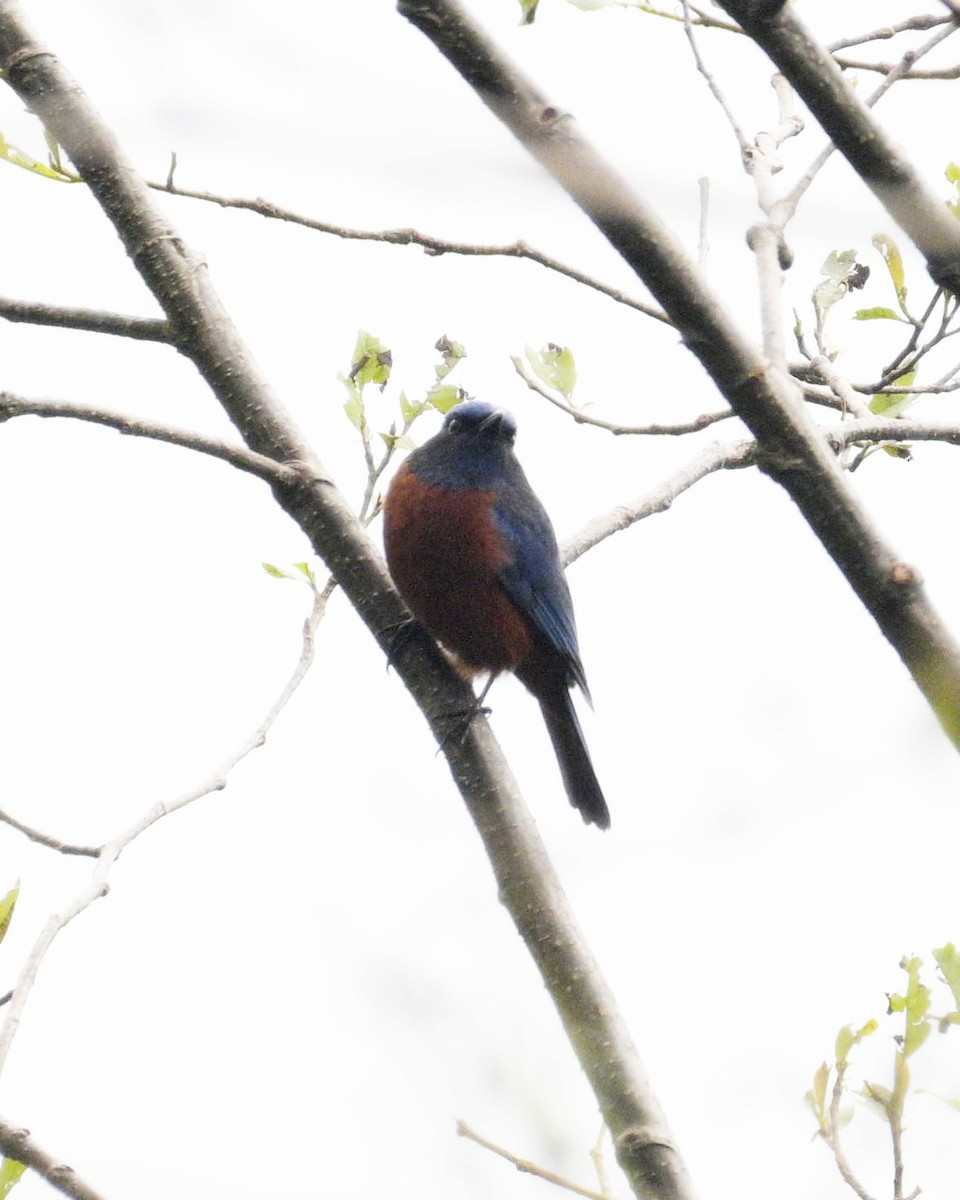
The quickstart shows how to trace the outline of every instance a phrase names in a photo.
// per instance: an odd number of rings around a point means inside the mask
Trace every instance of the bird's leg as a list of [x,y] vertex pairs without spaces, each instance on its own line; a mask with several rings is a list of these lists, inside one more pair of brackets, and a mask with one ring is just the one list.
[[[496,677],[496,672],[492,672],[473,705],[466,709],[452,711],[442,715],[443,721],[452,721],[452,726],[448,732],[444,734],[439,743],[437,754],[441,752],[450,739],[457,736],[461,739],[465,738],[471,723],[479,716],[488,717],[492,710],[483,703]],[[460,673],[464,674],[463,665],[454,659],[453,665],[460,668]]]
[[393,666],[398,651],[414,632],[418,623],[413,617],[408,617],[384,627],[378,631],[382,634],[389,637],[386,659],[386,668],[387,672]]

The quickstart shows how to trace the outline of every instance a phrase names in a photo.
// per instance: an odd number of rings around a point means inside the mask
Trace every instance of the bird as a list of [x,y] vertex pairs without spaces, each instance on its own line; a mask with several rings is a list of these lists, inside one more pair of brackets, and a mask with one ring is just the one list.
[[591,703],[579,648],[571,594],[564,575],[553,526],[514,453],[517,423],[509,411],[469,398],[449,410],[438,433],[408,455],[391,482],[383,504],[385,553],[392,580],[413,615],[452,657],[466,676],[491,675],[479,703],[498,674],[512,671],[539,702],[569,800],[586,823],[609,829],[610,816],[573,703],[571,689],[577,685]]

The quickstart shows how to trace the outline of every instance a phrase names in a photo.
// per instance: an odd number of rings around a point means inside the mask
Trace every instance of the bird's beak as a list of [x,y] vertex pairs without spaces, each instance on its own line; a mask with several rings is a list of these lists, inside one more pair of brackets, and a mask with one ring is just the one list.
[[498,409],[493,412],[486,418],[482,421],[479,427],[479,432],[485,432],[489,427],[493,426],[498,427],[502,424],[506,414],[503,410]]

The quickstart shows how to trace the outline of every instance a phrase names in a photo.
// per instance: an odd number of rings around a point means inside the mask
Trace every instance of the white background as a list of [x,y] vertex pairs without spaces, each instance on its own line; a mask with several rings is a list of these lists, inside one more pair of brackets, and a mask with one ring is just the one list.
[[[549,1002],[498,899],[479,843],[416,709],[341,595],[320,630],[315,668],[263,748],[216,794],[152,828],[116,865],[110,893],[63,933],[44,963],[0,1086],[0,1110],[111,1198],[529,1197],[546,1187],[454,1136],[455,1119],[589,1186],[599,1116]],[[881,1015],[901,957],[957,939],[957,759],[900,663],[783,494],[754,471],[711,477],[661,515],[599,546],[569,572],[596,711],[586,730],[614,817],[610,834],[584,828],[566,803],[536,707],[513,680],[496,685],[493,720],[584,928],[611,983],[702,1195],[745,1200],[846,1194],[802,1098],[841,1025]],[[260,569],[307,557],[306,542],[259,482],[191,453],[82,425],[20,418],[1,428],[0,807],[61,838],[96,844],[210,774],[260,720],[295,662],[309,593]],[[497,244],[519,238],[641,296],[642,286],[424,39],[381,0],[260,5],[244,0],[33,0],[30,18],[89,93],[146,176],[163,179],[175,149],[181,186],[266,198],[323,220]],[[469,353],[452,380],[517,413],[520,457],[563,537],[596,514],[650,490],[710,441],[743,435],[731,421],[690,439],[632,440],[576,427],[525,388],[508,361],[526,345],[570,344],[580,366],[577,399],[605,418],[633,423],[685,420],[722,402],[673,332],[527,262],[459,258],[339,239],[182,199],[157,199],[198,252],[264,370],[348,496],[360,500],[364,464],[339,383],[360,328],[378,335],[395,353],[380,427],[391,421],[400,387],[416,397],[430,384],[440,334],[462,341]],[[732,136],[696,73],[680,25],[619,8],[590,14],[547,0],[534,27],[520,29],[512,2],[473,3],[503,45],[584,128],[695,252],[699,175],[711,177],[709,278],[750,333],[757,335],[754,271],[744,234],[758,212]],[[0,164],[4,295],[152,315],[156,309],[89,195]],[[115,408],[226,436],[230,427],[188,363],[163,347],[0,323],[2,388]],[[797,255],[786,300],[812,324],[809,297],[828,251],[855,247],[874,272],[866,292],[831,317],[839,364],[856,381],[873,378],[898,345],[899,327],[852,323],[854,306],[893,302],[872,235],[896,231],[850,170],[838,160],[820,175],[788,236]],[[875,455],[851,480],[898,552],[921,571],[947,622],[957,625],[956,450],[918,445],[912,465]],[[0,828],[0,891],[22,878],[22,899],[0,957],[4,991],[49,913],[68,904],[91,870]],[[908,1188],[956,1179],[957,1116],[932,1095],[960,1096],[955,1049],[948,1038],[929,1047],[906,1143]],[[945,199],[957,85],[902,83],[877,112]],[[747,43],[715,32],[700,43],[750,135],[776,123],[769,63]],[[823,41],[912,15],[913,4],[805,2],[797,8]],[[849,1130],[851,1159],[869,1187],[886,1196],[891,1172],[882,1124],[861,1112]],[[0,132],[42,158],[40,131],[11,93],[0,96]],[[788,182],[812,160],[824,139],[814,122],[782,151]],[[889,1084],[890,1028],[859,1056],[870,1077]],[[908,255],[910,295],[921,309],[931,286]],[[923,403],[919,414],[950,419],[955,399]],[[23,1200],[50,1191],[28,1178]]]

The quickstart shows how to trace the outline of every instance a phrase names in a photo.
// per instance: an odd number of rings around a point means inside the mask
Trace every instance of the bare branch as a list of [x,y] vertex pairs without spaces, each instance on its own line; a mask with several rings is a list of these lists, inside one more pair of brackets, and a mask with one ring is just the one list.
[[943,422],[916,421],[906,417],[893,420],[871,415],[828,428],[828,435],[832,443],[838,448],[861,442],[922,442],[931,441],[960,446],[960,425]]
[[54,1188],[72,1200],[103,1200],[102,1196],[76,1174],[73,1169],[38,1146],[28,1130],[16,1127],[0,1118],[0,1150],[6,1156],[26,1165],[42,1177]]
[[27,415],[49,418],[68,418],[112,428],[124,434],[156,440],[190,449],[219,459],[269,482],[290,485],[302,477],[296,465],[279,463],[262,454],[187,430],[111,411],[64,401],[28,398],[0,391],[0,422]]
[[463,738],[449,738],[449,712],[465,710],[475,699],[427,636],[418,630],[394,648],[390,632],[406,615],[377,552],[313,452],[258,371],[210,283],[204,265],[152,203],[152,198],[81,90],[52,53],[41,46],[26,27],[16,0],[0,0],[0,65],[4,78],[63,146],[117,230],[125,248],[163,308],[181,350],[190,356],[252,450],[276,461],[305,464],[299,482],[274,485],[275,498],[300,525],[384,650],[393,649],[392,662],[428,719],[478,829],[495,872],[499,894],[523,936],[556,1005],[574,1049],[616,1134],[618,1154],[637,1190],[679,1200],[693,1195],[651,1091],[646,1075],[612,995],[568,909],[558,878],[485,719],[472,720]]
[[472,257],[502,257],[528,260],[607,296],[615,301],[663,323],[671,323],[662,311],[598,280],[520,241],[502,245],[483,245],[438,238],[410,228],[376,231],[361,230],[325,222],[302,215],[263,199],[232,198],[201,190],[188,189],[152,181],[147,185],[156,190],[217,205],[221,207],[249,211],[267,218],[287,222],[347,240],[370,241],[402,246],[411,245],[421,247],[428,255],[439,256],[448,254]]
[[[865,100],[866,108],[873,108],[898,78],[904,78],[905,73],[913,69],[913,65],[933,49],[943,38],[951,33],[952,29],[948,28],[930,39],[920,47],[905,54],[899,63],[895,65],[878,86]],[[837,147],[831,141],[820,153],[791,191],[781,202],[788,219],[795,211],[801,198]]]
[[896,24],[884,26],[867,33],[835,41],[827,45],[826,49],[831,53],[844,49],[878,40],[888,40],[902,32],[922,31],[953,22],[951,17],[931,15],[914,16]]
[[667,511],[677,497],[709,475],[721,470],[741,468],[756,465],[761,460],[757,444],[752,439],[729,444],[714,444],[703,451],[688,464],[655,489],[606,513],[592,519],[570,538],[564,541],[560,548],[562,561],[568,566],[587,551],[615,533],[625,530],[637,522],[652,515]]
[[502,1147],[482,1137],[462,1120],[458,1120],[456,1130],[458,1135],[472,1141],[476,1144],[511,1163],[518,1171],[536,1176],[544,1181],[588,1200],[608,1200],[602,1193],[577,1185],[557,1174],[539,1166],[531,1161],[519,1157]]
[[731,107],[715,79],[702,58],[693,29],[694,22],[691,16],[692,9],[688,0],[682,0],[684,29],[697,69],[706,82],[708,88],[724,114],[737,142],[742,155],[748,154],[749,143],[739,124]]
[[[899,63],[890,63],[855,60],[837,56],[835,60],[839,66],[846,70],[870,71],[888,76],[896,74],[896,78],[904,80],[933,80],[948,81],[960,78],[960,65],[946,68],[917,70],[903,65],[903,60]],[[913,55],[908,52],[905,58],[912,59]]]
[[[903,660],[954,744],[960,747],[960,648],[926,597],[917,573],[901,564],[873,526],[828,447],[824,435],[812,424],[795,384],[771,365],[734,325],[727,307],[719,301],[672,235],[578,131],[562,107],[552,104],[502,56],[454,0],[400,0],[400,10],[431,39],[498,117],[557,180],[647,284],[732,407],[762,445],[761,467],[784,487]],[[941,273],[950,273],[953,247],[960,251],[960,224],[938,200],[933,200],[897,156],[883,164],[882,180],[904,176],[904,190],[931,219],[923,234],[932,262]],[[795,21],[789,8],[771,20],[760,22],[751,5],[739,0],[722,0],[728,12],[745,14],[765,28]],[[825,51],[813,47],[817,65],[826,56],[830,79],[844,96],[848,87]],[[872,163],[885,143],[881,138],[860,157],[859,164]],[[869,116],[858,102],[857,112],[874,132]],[[794,50],[783,57],[795,76]],[[955,264],[960,287],[960,252]]]
[[0,316],[12,322],[67,328],[125,337],[137,340],[150,341],[168,344],[172,341],[167,322],[161,319],[144,318],[84,308],[66,307],[8,299],[0,297]]
[[[221,766],[207,779],[171,800],[158,802],[143,813],[126,829],[95,852],[96,863],[89,880],[64,910],[50,916],[33,945],[22,967],[0,1030],[0,1073],[3,1068],[19,1026],[26,1003],[44,959],[57,935],[89,906],[109,893],[109,878],[113,865],[127,847],[155,823],[205,796],[225,789],[231,772],[251,752],[263,745],[272,726],[305,676],[313,660],[315,631],[325,612],[329,591],[318,592],[314,586],[314,604],[303,626],[301,654],[294,670],[278,697],[260,724]],[[30,832],[15,822],[11,823],[31,836]]]
[[[928,186],[904,154],[875,121],[866,105],[851,89],[831,55],[813,39],[799,19],[794,5],[776,5],[771,11],[748,0],[719,0],[721,6],[767,52],[819,121],[829,137],[925,257],[933,280],[953,291],[960,291],[960,224]],[[949,35],[953,27],[940,32]]]
[[518,374],[529,388],[577,422],[605,430],[619,436],[623,435],[676,436],[698,432],[720,421],[728,419],[736,415],[729,411],[702,414],[689,422],[673,424],[651,424],[643,426],[632,426],[611,422],[593,416],[583,409],[575,408],[532,376],[518,356],[511,356],[511,360]]
[[100,852],[100,847],[85,846],[67,843],[37,830],[21,822],[3,810],[0,810],[0,822],[5,824],[22,833],[30,840],[67,856],[79,856],[96,858]]

